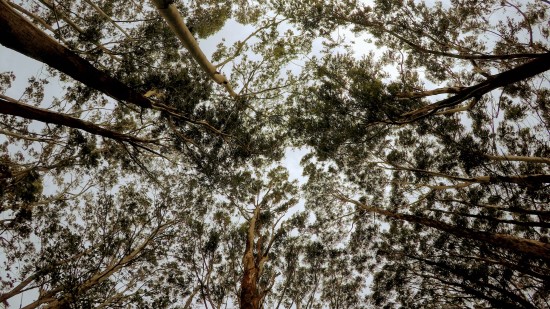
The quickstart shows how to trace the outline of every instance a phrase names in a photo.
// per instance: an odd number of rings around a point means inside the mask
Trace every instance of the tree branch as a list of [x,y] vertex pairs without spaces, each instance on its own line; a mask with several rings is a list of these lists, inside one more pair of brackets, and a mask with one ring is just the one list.
[[509,85],[537,75],[550,69],[550,53],[547,53],[542,56],[511,69],[495,75],[492,78],[473,86],[467,87],[462,90],[456,95],[451,97],[403,114],[399,116],[400,120],[391,123],[403,124],[412,122],[428,116],[435,113],[439,110],[443,108],[455,106],[471,98],[477,98],[486,94],[495,89]]
[[185,24],[178,10],[174,4],[167,4],[171,1],[161,0],[151,0],[167,23],[172,30],[180,40],[184,46],[190,53],[191,55],[208,75],[209,77],[217,83],[223,85],[232,98],[236,98],[238,97],[226,77],[216,70],[216,68],[206,57],[200,48],[197,42]]
[[16,100],[0,94],[0,113],[16,116],[48,123],[60,125],[82,130],[92,134],[101,136],[122,142],[127,142],[134,145],[145,144],[158,144],[157,140],[144,139],[132,136],[101,127],[91,122],[79,119],[71,116],[28,105]]

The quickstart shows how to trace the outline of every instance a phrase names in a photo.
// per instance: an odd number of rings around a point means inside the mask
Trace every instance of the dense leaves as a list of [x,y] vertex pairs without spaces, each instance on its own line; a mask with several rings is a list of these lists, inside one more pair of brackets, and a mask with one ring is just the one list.
[[[189,48],[179,41],[151,1],[1,1],[3,7],[20,15],[49,47],[71,52],[54,54],[52,65],[23,81],[16,67],[0,74],[1,102],[6,102],[0,115],[0,300],[4,306],[34,308],[451,308],[550,308],[550,151],[548,1],[407,1],[397,0],[355,1],[302,0],[268,1],[165,1],[166,7],[176,8],[200,47],[221,32],[231,35],[219,43],[210,60],[217,73],[225,75],[236,93],[229,95]],[[298,151],[307,152],[302,159],[303,177],[296,181],[281,159]],[[85,64],[84,78],[62,69],[74,62]],[[109,90],[89,77],[114,81],[123,88]],[[237,27],[247,33],[238,38]]]

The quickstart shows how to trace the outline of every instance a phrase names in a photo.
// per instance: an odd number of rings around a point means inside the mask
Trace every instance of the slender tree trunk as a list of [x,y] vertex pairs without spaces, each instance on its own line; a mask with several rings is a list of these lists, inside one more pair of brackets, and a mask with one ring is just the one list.
[[11,98],[4,96],[0,94],[0,113],[10,115],[17,116],[38,121],[60,125],[77,129],[83,130],[90,133],[123,142],[127,142],[133,144],[139,144],[156,143],[156,141],[143,139],[128,135],[104,128],[87,121],[67,115],[28,105]]
[[45,33],[36,27],[12,9],[8,3],[4,0],[0,0],[0,44],[41,62],[45,63],[81,82],[87,86],[100,91],[110,96],[115,99],[138,105],[145,108],[151,108],[152,104],[147,98],[105,73],[97,69],[88,62],[67,48],[61,45]]
[[434,113],[443,108],[455,106],[469,99],[479,97],[493,90],[533,77],[550,69],[550,53],[547,53],[542,56],[511,69],[495,75],[479,84],[464,88],[454,96],[403,114],[399,118],[398,123],[404,123],[411,122]]
[[513,252],[520,253],[550,261],[550,244],[535,240],[521,238],[505,234],[499,234],[459,227],[448,224],[440,221],[413,215],[403,214],[397,213],[382,209],[368,206],[359,202],[338,194],[336,197],[343,201],[352,203],[369,212],[380,214],[392,218],[431,227],[441,231],[446,232],[460,238],[468,239],[485,242],[494,246]]

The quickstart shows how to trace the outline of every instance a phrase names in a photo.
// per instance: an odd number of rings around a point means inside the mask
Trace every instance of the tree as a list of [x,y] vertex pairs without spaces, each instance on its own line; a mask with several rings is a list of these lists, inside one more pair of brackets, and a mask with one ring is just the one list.
[[[549,55],[546,1],[454,1],[437,2],[378,0],[372,2],[319,0],[295,1],[113,1],[41,0],[33,3],[0,0],[0,43],[47,65],[44,71],[30,78],[23,93],[7,94],[19,71],[0,73],[0,252],[6,271],[1,274],[0,302],[14,306],[22,296],[34,294],[26,308],[44,307],[265,308],[420,308],[465,307],[548,308],[550,271],[548,236],[550,199],[548,84]],[[309,150],[303,161],[305,186],[299,187],[279,161],[289,146]],[[201,49],[203,40],[236,23],[244,24],[247,32],[235,43],[220,42],[211,57]],[[48,83],[62,85],[51,98]]]
[[[537,65],[538,70],[522,69],[546,61],[548,49],[545,39],[548,35],[541,25],[547,8],[543,3],[518,4],[510,2],[485,2],[479,5],[457,2],[451,5],[390,1],[380,1],[372,6],[343,3],[324,5],[313,0],[317,15],[292,7],[297,16],[307,15],[310,19],[300,19],[302,27],[319,34],[350,24],[357,33],[369,33],[378,46],[386,48],[381,58],[371,54],[359,59],[349,55],[325,56],[323,60],[311,64],[317,82],[312,82],[308,92],[293,97],[290,117],[298,143],[306,143],[315,149],[315,159],[333,162],[332,172],[323,178],[332,179],[342,177],[345,181],[312,186],[312,194],[323,187],[340,188],[326,194],[335,197],[326,201],[327,206],[347,202],[377,218],[376,214],[399,220],[390,224],[390,230],[373,235],[371,230],[363,236],[380,243],[364,245],[364,250],[376,251],[370,258],[381,267],[376,270],[371,300],[377,306],[414,305],[420,307],[438,306],[438,301],[460,306],[481,305],[521,307],[546,307],[545,277],[548,269],[546,253],[526,251],[520,241],[547,249],[548,181],[548,124],[545,105],[540,98],[548,86],[546,67]],[[521,13],[506,23],[487,19],[484,14],[499,10],[510,10]],[[493,236],[515,241],[522,249],[507,247],[504,241],[492,241]],[[469,269],[484,268],[483,272],[464,273]],[[448,94],[448,98],[430,99],[434,95]],[[434,85],[432,90],[426,90],[425,84]],[[392,67],[397,74],[385,73]],[[520,29],[524,29],[529,36],[523,36]]]

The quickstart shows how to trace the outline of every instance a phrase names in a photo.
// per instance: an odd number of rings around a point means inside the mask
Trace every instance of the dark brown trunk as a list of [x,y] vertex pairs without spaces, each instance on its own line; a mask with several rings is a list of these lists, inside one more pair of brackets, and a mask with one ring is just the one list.
[[87,61],[57,42],[45,33],[36,27],[12,9],[4,0],[0,0],[0,44],[41,62],[45,63],[81,82],[87,86],[100,91],[110,96],[115,99],[138,105],[145,108],[152,108],[151,102],[141,94],[131,89],[119,81],[111,77],[107,74],[97,69]]
[[402,114],[397,122],[402,123],[411,122],[432,114],[443,108],[455,106],[469,99],[479,97],[493,90],[533,77],[550,69],[550,53],[547,53],[542,56],[511,69],[495,75],[481,83],[465,88],[454,96],[409,112]]
[[54,112],[22,103],[10,98],[0,95],[0,113],[5,114],[22,117],[28,119],[65,126],[86,131],[90,133],[123,142],[128,142],[132,144],[151,143],[155,141],[142,139],[121,133],[98,126],[93,123],[63,114]]
[[550,244],[534,240],[520,238],[505,234],[498,234],[492,233],[454,226],[443,222],[422,217],[413,215],[395,213],[390,211],[380,209],[373,207],[363,206],[365,210],[408,222],[416,223],[443,231],[461,238],[471,239],[488,243],[500,248],[513,252],[521,253],[543,259],[550,260]]
[[499,183],[503,182],[508,183],[515,183],[520,185],[533,186],[538,186],[546,183],[550,183],[550,175],[540,174],[532,174],[534,175],[529,175],[507,176],[492,176],[490,182],[495,183]]

